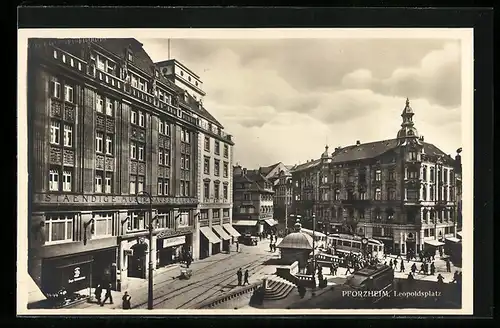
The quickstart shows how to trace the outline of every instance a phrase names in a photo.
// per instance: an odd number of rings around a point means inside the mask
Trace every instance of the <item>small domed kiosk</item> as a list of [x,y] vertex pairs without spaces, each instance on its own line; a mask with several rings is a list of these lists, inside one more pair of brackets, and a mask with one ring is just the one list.
[[311,236],[306,233],[301,231],[302,227],[298,220],[294,226],[294,231],[286,236],[276,247],[280,249],[281,258],[284,262],[288,262],[292,263],[298,260],[299,266],[299,271],[303,271],[305,269],[310,255],[313,250],[313,240]]

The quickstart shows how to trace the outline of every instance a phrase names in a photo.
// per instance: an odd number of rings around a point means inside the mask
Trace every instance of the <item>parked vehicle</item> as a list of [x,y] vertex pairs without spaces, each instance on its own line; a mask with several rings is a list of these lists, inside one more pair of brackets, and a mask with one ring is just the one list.
[[258,243],[259,238],[250,234],[245,234],[239,237],[239,241],[242,245],[243,244],[250,246],[256,246]]

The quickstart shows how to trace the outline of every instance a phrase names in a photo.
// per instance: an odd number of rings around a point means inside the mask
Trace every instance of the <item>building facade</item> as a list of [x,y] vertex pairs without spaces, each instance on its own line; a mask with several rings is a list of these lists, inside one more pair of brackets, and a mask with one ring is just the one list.
[[457,203],[456,194],[455,160],[419,136],[413,121],[414,114],[408,100],[401,116],[403,121],[395,139],[385,140],[362,144],[358,140],[354,146],[339,147],[332,153],[328,153],[328,145],[319,159],[309,161],[292,169],[292,177],[294,188],[293,208],[292,213],[302,215],[304,224],[312,227],[312,214],[316,216],[316,228],[325,232],[344,232],[353,233],[384,241],[386,252],[396,253],[417,252],[423,249],[425,245],[436,246],[446,237],[454,236],[456,232]]
[[274,193],[272,183],[262,175],[259,170],[248,170],[239,166],[235,166],[233,176],[234,183],[233,186],[233,224],[240,234],[244,234],[248,233],[255,235],[267,232],[274,228],[277,224],[273,218],[273,197]]
[[203,108],[202,99],[206,95],[202,88],[202,82],[199,76],[176,60],[167,60],[156,64],[164,76],[173,81],[197,102],[200,110],[204,111],[203,115],[196,116],[202,129],[198,132],[197,143],[198,173],[197,182],[198,198],[199,202],[198,207],[200,229],[196,231],[199,242],[199,248],[196,252],[196,258],[204,258],[222,251],[229,251],[229,245],[240,235],[231,227],[232,209],[232,187],[233,167],[232,136],[225,133],[221,124],[207,111]]
[[[150,248],[155,269],[177,262],[190,251],[196,258],[199,250],[199,223],[198,201],[200,179],[199,136],[207,132],[201,120],[213,118],[197,100],[159,72],[161,67],[154,64],[136,39],[77,40],[32,39],[28,56],[28,122],[30,191],[29,242],[28,268],[31,276],[46,295],[52,295],[63,288],[69,291],[85,290],[99,282],[110,282],[115,290],[126,289],[132,278],[145,279],[147,275]],[[148,244],[148,227],[153,224],[153,245]]]
[[[285,221],[291,208],[292,200],[292,176],[290,172],[291,166],[284,165],[284,164],[280,162],[268,167],[262,167],[258,170],[273,184],[274,195],[273,198],[274,218],[278,223],[278,228],[281,229],[288,228],[286,221]],[[292,225],[296,222],[292,221]]]

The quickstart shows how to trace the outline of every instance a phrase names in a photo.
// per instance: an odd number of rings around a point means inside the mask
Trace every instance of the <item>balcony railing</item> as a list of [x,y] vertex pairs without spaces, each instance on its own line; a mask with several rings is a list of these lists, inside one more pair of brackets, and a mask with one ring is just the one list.
[[65,66],[70,69],[82,73],[86,72],[87,66],[87,62],[63,50],[56,47],[49,47],[50,55],[54,61]]

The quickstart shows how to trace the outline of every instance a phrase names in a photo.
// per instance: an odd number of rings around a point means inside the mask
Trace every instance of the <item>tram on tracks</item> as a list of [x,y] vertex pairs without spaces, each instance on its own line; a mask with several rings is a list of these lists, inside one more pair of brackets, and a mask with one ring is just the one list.
[[[346,253],[363,254],[363,246],[362,241],[365,237],[354,235],[338,233],[339,234],[331,234],[327,236],[327,241],[328,245],[332,248],[338,253]],[[366,251],[374,257],[383,257],[384,253],[384,244],[380,241],[371,238],[367,238],[368,242],[366,246]]]

